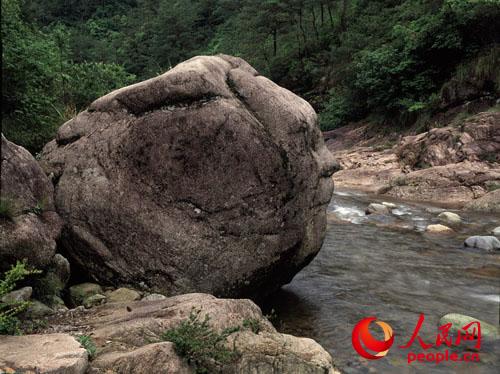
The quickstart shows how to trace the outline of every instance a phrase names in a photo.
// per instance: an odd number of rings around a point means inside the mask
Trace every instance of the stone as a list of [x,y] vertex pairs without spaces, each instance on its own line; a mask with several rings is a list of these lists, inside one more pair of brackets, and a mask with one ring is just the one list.
[[341,373],[332,366],[332,358],[318,343],[311,339],[305,338],[298,338],[291,335],[265,332],[255,334],[249,331],[245,331],[231,335],[227,347],[234,347],[241,355],[241,359],[236,363],[235,373],[249,373],[270,374],[279,373],[314,374],[339,374]]
[[401,163],[415,169],[459,163],[464,161],[477,162],[487,159],[498,162],[500,161],[500,144],[497,140],[500,136],[500,112],[483,112],[468,118],[462,126],[451,126],[436,128],[417,135],[404,137],[396,149],[396,153]]
[[25,312],[23,312],[24,316],[31,319],[39,319],[53,314],[54,310],[43,303],[37,300],[32,300],[29,305]]
[[35,372],[40,373],[69,374],[84,374],[88,366],[88,359],[86,350],[70,335],[59,333],[55,334],[11,336],[2,336],[0,339],[0,372],[9,372],[8,369],[21,373]]
[[5,303],[18,303],[22,302],[29,301],[33,292],[32,287],[27,286],[29,287],[24,287],[20,289],[12,291],[8,293],[1,298],[1,301]]
[[382,204],[374,203],[370,203],[366,210],[366,214],[390,214],[390,210],[386,205]]
[[115,373],[134,373],[138,374],[145,373],[164,373],[187,374],[192,374],[193,370],[182,358],[177,355],[172,342],[161,342],[151,344],[126,352],[113,352],[102,355],[92,362],[92,374],[104,373],[109,373],[108,369]]
[[382,206],[383,205],[390,209],[396,209],[397,207],[397,205],[393,203],[389,202],[382,202]]
[[[450,313],[442,317],[439,322],[440,327],[441,326],[452,322],[452,326],[449,331],[455,334],[465,326],[472,322],[476,321],[480,323],[481,333],[481,338],[492,339],[498,339],[500,335],[499,334],[499,329],[498,327],[470,316],[460,314],[456,313]],[[467,330],[472,332],[472,329]]]
[[63,256],[62,255],[57,253],[54,256],[51,263],[51,270],[59,279],[63,285],[67,285],[66,284],[69,279],[70,275],[70,264],[68,260]]
[[93,102],[89,108],[60,127],[55,140],[46,145],[41,155],[41,164],[48,175],[54,175],[58,211],[66,223],[60,242],[72,263],[100,283],[113,285],[145,283],[150,291],[169,295],[197,291],[227,296],[262,296],[289,282],[297,272],[310,262],[321,248],[326,228],[326,211],[333,189],[332,173],[338,166],[324,144],[314,110],[306,101],[262,76],[242,59],[224,55],[195,57],[152,79],[117,90]]
[[[193,372],[193,368],[186,366],[186,362],[176,355],[171,343],[162,341],[161,337],[164,332],[187,320],[193,311],[199,311],[199,319],[203,321],[208,314],[210,328],[218,332],[239,326],[240,330],[230,335],[225,342],[228,349],[237,349],[240,353],[234,362],[224,364],[221,373],[322,373],[337,374],[332,357],[314,340],[279,333],[263,315],[259,307],[249,299],[220,299],[211,295],[198,293],[181,295],[155,301],[142,300],[123,303],[109,303],[97,307],[82,320],[63,316],[57,316],[58,329],[85,329],[97,346],[97,355],[90,365],[89,372],[94,374],[116,372],[139,373],[150,373],[161,372],[178,373]],[[244,320],[253,320],[259,325],[259,333],[254,333],[251,329],[243,327]]]
[[467,238],[464,242],[465,247],[470,247],[487,250],[496,250],[500,249],[500,240],[493,236],[472,236]]
[[76,285],[72,286],[69,289],[70,294],[70,298],[72,302],[75,306],[83,304],[84,299],[96,294],[102,294],[103,291],[100,285],[93,283],[87,282]]
[[1,163],[0,196],[3,203],[11,206],[9,217],[0,217],[0,272],[6,271],[19,260],[26,259],[30,266],[41,270],[45,269],[54,255],[56,248],[56,240],[61,232],[62,222],[55,210],[53,198],[53,186],[31,154],[25,149],[7,140],[2,133],[1,138]]
[[445,211],[447,212],[443,212],[438,215],[438,218],[441,222],[451,224],[457,224],[461,223],[462,219],[461,218],[458,214],[451,212],[449,212]]
[[141,299],[141,294],[136,291],[131,289],[125,288],[119,288],[115,290],[106,294],[107,298],[107,302],[118,302],[135,301]]
[[85,298],[83,301],[83,306],[88,309],[98,305],[104,304],[107,300],[106,296],[99,294],[95,294]]
[[150,301],[163,300],[167,298],[166,296],[160,294],[154,293],[153,293],[144,297],[142,300],[146,301]]
[[500,226],[495,228],[491,231],[492,235],[499,237],[500,237]]
[[59,296],[55,295],[54,295],[50,297],[50,302],[48,303],[51,308],[57,311],[64,311],[68,310],[63,300]]
[[452,229],[444,225],[440,224],[431,224],[426,227],[426,232],[436,234],[450,234],[454,232]]
[[488,213],[500,213],[500,189],[499,189],[489,192],[482,196],[476,199],[471,201],[465,205],[465,209],[470,210],[483,212]]

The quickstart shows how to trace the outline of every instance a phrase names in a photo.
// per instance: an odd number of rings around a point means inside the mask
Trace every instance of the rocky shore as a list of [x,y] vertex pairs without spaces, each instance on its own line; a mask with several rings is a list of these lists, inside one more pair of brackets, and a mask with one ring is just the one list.
[[408,135],[382,134],[369,125],[353,124],[324,134],[327,146],[340,164],[341,170],[335,173],[333,177],[336,188],[355,189],[412,201],[426,201],[455,207],[500,213],[500,196],[498,190],[500,186],[500,112],[492,111],[479,113],[444,127],[435,128],[417,135]]

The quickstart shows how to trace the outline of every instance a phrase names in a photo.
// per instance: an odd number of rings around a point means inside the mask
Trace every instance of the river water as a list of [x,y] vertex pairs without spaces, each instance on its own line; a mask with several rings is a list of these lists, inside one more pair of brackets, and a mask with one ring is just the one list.
[[[437,223],[437,214],[444,210],[435,206],[392,201],[398,206],[389,217],[365,216],[364,211],[370,202],[381,202],[380,198],[347,191],[335,193],[328,211],[330,217],[326,236],[322,249],[315,259],[294,278],[292,282],[270,298],[263,310],[275,309],[279,331],[313,338],[331,353],[338,368],[348,373],[500,373],[500,342],[483,340],[479,352],[480,362],[407,362],[409,352],[421,353],[444,352],[443,346],[424,351],[416,340],[409,350],[398,348],[410,339],[421,313],[426,317],[419,334],[426,343],[435,342],[439,318],[448,313],[466,314],[495,325],[499,324],[500,292],[500,251],[490,252],[462,247],[463,240],[469,235],[488,235],[492,228],[500,225],[500,217],[459,212],[464,221],[451,236],[430,236],[424,232],[426,224]],[[394,331],[395,341],[386,357],[378,360],[368,360],[361,357],[352,348],[351,335],[354,325],[363,317],[374,316],[390,325]],[[459,354],[471,349],[461,345],[450,350]],[[376,326],[369,328],[377,338]]]

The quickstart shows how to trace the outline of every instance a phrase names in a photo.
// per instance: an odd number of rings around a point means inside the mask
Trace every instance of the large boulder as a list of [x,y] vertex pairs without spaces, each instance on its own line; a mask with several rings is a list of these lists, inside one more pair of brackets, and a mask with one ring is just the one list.
[[1,176],[0,195],[2,207],[0,217],[0,272],[7,270],[18,260],[26,259],[29,265],[41,269],[46,268],[53,260],[56,249],[56,239],[61,232],[62,222],[55,210],[53,198],[53,186],[31,154],[25,149],[7,140],[2,133],[1,140]]
[[195,57],[177,66],[161,76],[115,91],[93,102],[88,109],[60,127],[56,138],[44,148],[41,162],[56,184],[56,206],[66,223],[61,242],[77,265],[98,282],[119,285],[143,283],[151,290],[170,295],[194,290],[223,295],[259,295],[270,292],[287,282],[319,252],[325,234],[326,218],[325,208],[331,197],[333,183],[330,177],[336,165],[321,136],[315,112],[307,102],[259,74],[243,60],[225,55]]

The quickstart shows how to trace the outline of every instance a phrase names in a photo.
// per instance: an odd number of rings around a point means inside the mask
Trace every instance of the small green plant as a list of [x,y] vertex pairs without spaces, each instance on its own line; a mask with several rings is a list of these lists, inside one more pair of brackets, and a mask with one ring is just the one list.
[[16,207],[14,202],[12,199],[4,197],[0,197],[0,218],[3,219],[12,220],[13,218],[16,214]]
[[249,319],[244,319],[242,325],[245,328],[250,329],[253,333],[258,334],[261,330],[260,322],[258,319],[254,318],[247,318]]
[[201,310],[197,310],[193,308],[187,320],[181,322],[179,326],[168,330],[162,335],[162,339],[173,343],[176,351],[179,356],[184,357],[190,365],[192,365],[197,373],[208,373],[220,369],[223,364],[229,363],[235,359],[237,353],[227,348],[224,344],[227,337],[231,334],[240,330],[239,326],[223,330],[221,333],[216,332],[209,324],[210,317],[207,314],[202,320],[200,317]]
[[88,353],[89,359],[91,359],[95,357],[96,351],[97,349],[95,344],[93,340],[90,336],[86,335],[80,335],[75,338]]
[[23,301],[2,301],[5,295],[15,289],[17,283],[21,281],[27,276],[40,273],[40,270],[28,269],[25,261],[17,261],[15,265],[5,273],[4,278],[0,282],[0,335],[21,335],[20,322],[17,315],[23,311],[29,306],[29,302]]
[[33,213],[37,215],[41,215],[46,209],[47,204],[47,200],[48,199],[44,198],[37,202],[37,203],[35,206],[26,210],[27,213]]

